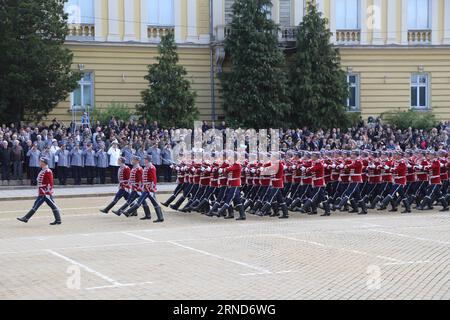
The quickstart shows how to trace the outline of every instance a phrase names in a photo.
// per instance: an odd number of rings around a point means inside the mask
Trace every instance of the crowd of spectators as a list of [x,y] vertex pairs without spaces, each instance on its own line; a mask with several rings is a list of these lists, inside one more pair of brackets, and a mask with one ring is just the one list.
[[[80,184],[86,177],[86,183],[91,184],[97,183],[104,184],[109,174],[113,183],[117,183],[117,157],[125,156],[127,165],[131,165],[131,158],[135,153],[143,159],[148,154],[152,156],[152,163],[156,166],[159,180],[172,181],[172,171],[170,167],[173,160],[172,149],[175,143],[172,138],[173,128],[162,129],[156,121],[150,123],[145,120],[120,121],[112,117],[107,125],[98,123],[84,124],[77,128],[73,123],[66,125],[55,119],[48,124],[32,125],[24,124],[19,127],[3,124],[0,128],[0,159],[2,184],[8,184],[10,180],[30,179],[33,185],[39,170],[39,158],[46,157],[49,161],[49,167],[55,172],[60,184],[66,184],[67,178],[72,178],[75,184]],[[450,123],[443,123],[430,130],[407,129],[402,131],[383,123],[378,119],[366,122],[361,121],[358,125],[344,130],[337,128],[323,130],[311,131],[306,128],[285,130],[280,132],[280,146],[283,151],[292,150],[351,149],[377,150],[382,149],[392,150],[409,149],[447,149],[449,145]],[[201,128],[204,132],[212,127],[205,120]],[[220,130],[227,129],[224,121],[214,127]]]

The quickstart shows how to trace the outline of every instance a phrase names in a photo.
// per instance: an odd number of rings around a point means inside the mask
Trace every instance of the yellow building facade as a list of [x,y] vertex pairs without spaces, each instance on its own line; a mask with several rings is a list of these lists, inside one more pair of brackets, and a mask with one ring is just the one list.
[[[69,13],[70,33],[65,44],[74,54],[74,68],[82,71],[86,75],[80,82],[80,87],[64,102],[59,104],[50,116],[69,121],[73,115],[72,109],[82,110],[86,106],[104,108],[112,102],[122,103],[133,109],[140,100],[140,92],[148,86],[144,78],[147,72],[147,65],[155,62],[160,35],[173,30],[179,50],[180,63],[186,67],[193,88],[197,93],[197,104],[202,119],[221,118],[220,84],[217,77],[226,58],[223,48],[223,41],[229,32],[229,28],[232,0],[69,0],[65,10]],[[349,110],[362,112],[363,117],[376,116],[385,111],[400,109],[432,110],[440,119],[450,120],[450,0],[313,0],[329,22],[333,43],[340,48],[343,68],[347,71],[350,90],[352,94],[348,102]],[[281,47],[292,46],[295,40],[296,26],[302,21],[308,0],[272,0],[273,5],[271,17],[280,25],[279,39]]]

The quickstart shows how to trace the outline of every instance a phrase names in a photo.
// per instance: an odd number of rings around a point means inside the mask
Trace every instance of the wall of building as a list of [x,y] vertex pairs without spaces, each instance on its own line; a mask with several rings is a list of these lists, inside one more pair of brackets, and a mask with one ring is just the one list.
[[[157,63],[155,58],[158,54],[156,46],[152,45],[72,44],[66,45],[74,54],[74,69],[78,69],[78,64],[83,64],[85,72],[94,72],[94,86],[95,108],[106,108],[111,102],[124,103],[131,109],[141,102],[140,92],[148,86],[148,82],[143,78],[147,73],[147,64]],[[186,69],[188,73],[187,77],[191,82],[193,90],[197,92],[196,105],[200,112],[203,119],[209,119],[211,113],[210,62],[209,46],[180,46],[178,50],[180,62]],[[66,101],[59,104],[48,117],[49,119],[56,117],[65,121],[70,121],[72,115],[70,111],[70,96]]]
[[410,109],[410,78],[412,73],[417,73],[421,70],[430,75],[430,102],[431,110],[441,119],[450,119],[450,47],[440,47],[436,48],[341,48],[341,54],[343,67],[360,76],[360,104],[362,113],[364,117],[375,115],[399,108],[405,110]]

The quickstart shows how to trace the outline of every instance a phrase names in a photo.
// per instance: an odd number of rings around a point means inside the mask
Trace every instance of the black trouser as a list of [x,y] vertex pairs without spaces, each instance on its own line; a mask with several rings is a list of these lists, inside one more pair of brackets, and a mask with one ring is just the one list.
[[118,183],[118,172],[119,166],[110,166],[109,169],[110,167],[111,179],[112,183]]
[[163,170],[164,180],[167,182],[171,182],[172,180],[172,168],[171,170],[170,165],[165,164],[161,166]]
[[65,185],[68,173],[68,167],[59,166],[57,167],[58,179],[61,185]]
[[94,184],[95,171],[95,167],[93,166],[85,166],[84,169],[88,184]]
[[81,166],[72,166],[72,176],[74,180],[75,185],[80,185],[81,183]]
[[10,180],[10,168],[11,166],[9,162],[3,162],[2,167],[2,180]]
[[106,168],[97,167],[97,174],[99,178],[100,182],[100,184],[105,184],[106,182]]
[[54,215],[55,221],[60,222],[61,220],[59,210],[54,201],[52,197],[53,196],[47,196],[43,195],[37,197],[35,202],[32,208],[27,214],[25,217],[28,221],[29,220],[44,202],[51,208]]

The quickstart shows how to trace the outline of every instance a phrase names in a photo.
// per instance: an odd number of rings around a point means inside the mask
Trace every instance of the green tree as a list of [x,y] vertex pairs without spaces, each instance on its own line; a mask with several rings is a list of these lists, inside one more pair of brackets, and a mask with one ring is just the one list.
[[190,90],[190,81],[184,78],[187,73],[183,66],[178,64],[179,59],[176,51],[177,47],[174,40],[174,34],[171,32],[161,38],[161,42],[158,47],[159,55],[157,58],[157,63],[148,66],[148,74],[144,77],[149,83],[148,88],[141,93],[143,103],[137,106],[138,112],[150,121],[158,121],[162,127],[167,127],[174,126],[188,128],[193,126],[193,122],[198,118],[199,113],[195,105],[195,101],[196,93]]
[[226,121],[232,126],[239,126],[258,129],[258,128],[283,127],[289,125],[286,121],[290,108],[287,75],[283,70],[284,56],[278,45],[278,27],[270,18],[271,0],[236,0],[233,5],[233,18],[231,24],[231,33],[225,41],[225,51],[230,58],[231,64],[230,70],[221,76],[222,86],[223,105]]
[[77,87],[77,82],[80,78],[79,73],[71,72],[71,67],[73,56],[71,52],[63,46],[68,29],[67,22],[67,16],[64,12],[64,0],[0,0],[0,121],[17,122],[23,120],[38,121],[47,114],[72,91]]
[[344,103],[349,93],[345,73],[341,68],[339,51],[330,42],[331,33],[327,26],[328,22],[317,9],[315,5],[310,2],[305,16],[298,29],[296,43],[296,50],[290,70],[290,82],[292,106],[292,118],[299,127],[305,125],[312,128],[327,128],[341,126],[347,122],[346,108]]

